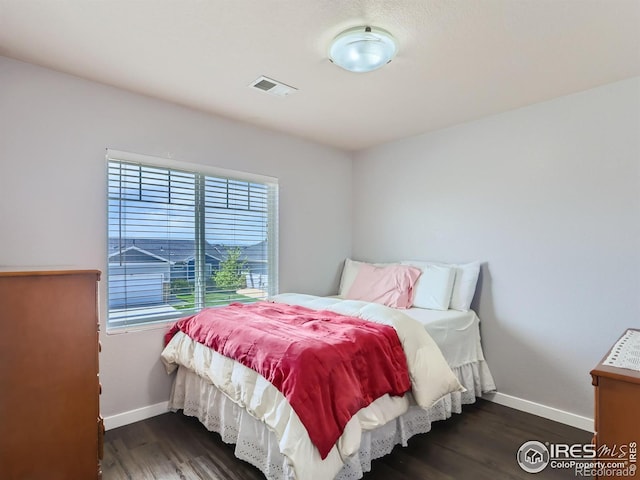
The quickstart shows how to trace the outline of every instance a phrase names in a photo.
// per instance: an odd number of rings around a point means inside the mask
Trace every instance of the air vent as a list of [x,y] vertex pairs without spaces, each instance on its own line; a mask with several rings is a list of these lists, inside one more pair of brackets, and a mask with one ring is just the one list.
[[277,81],[267,77],[261,76],[249,85],[249,87],[263,92],[272,95],[282,97],[288,96],[298,91],[296,88]]

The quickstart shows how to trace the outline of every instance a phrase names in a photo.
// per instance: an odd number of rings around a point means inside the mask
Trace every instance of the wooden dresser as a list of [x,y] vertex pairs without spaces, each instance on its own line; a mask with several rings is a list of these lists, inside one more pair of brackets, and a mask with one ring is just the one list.
[[0,480],[72,480],[99,479],[103,429],[99,406],[97,283],[101,273],[95,270],[27,271],[0,271]]
[[[602,364],[609,355],[611,349],[591,372],[592,382],[595,388],[595,429],[594,442],[598,448],[605,446],[612,449],[614,445],[619,449],[623,446],[627,451],[627,458],[631,454],[630,463],[640,467],[637,455],[637,450],[640,443],[640,371],[610,366]],[[640,478],[640,474],[636,470],[635,475],[629,475],[624,478]],[[619,476],[598,476],[597,479],[608,478],[622,478]]]

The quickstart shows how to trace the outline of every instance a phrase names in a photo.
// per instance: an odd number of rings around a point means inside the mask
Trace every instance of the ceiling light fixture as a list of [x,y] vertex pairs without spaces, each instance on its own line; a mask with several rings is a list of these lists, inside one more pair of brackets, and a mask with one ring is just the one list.
[[329,57],[332,62],[345,69],[352,72],[367,72],[378,69],[391,61],[397,52],[397,44],[391,35],[384,30],[373,27],[362,27],[350,28],[337,36],[333,41],[329,50]]

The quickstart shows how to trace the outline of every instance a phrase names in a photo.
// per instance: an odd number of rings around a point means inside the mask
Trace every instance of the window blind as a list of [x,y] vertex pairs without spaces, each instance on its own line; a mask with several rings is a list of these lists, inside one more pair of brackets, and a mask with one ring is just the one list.
[[252,302],[277,293],[277,205],[278,195],[277,180],[243,173],[216,170],[214,175],[203,168],[166,166],[167,161],[145,157],[108,151],[108,329],[167,320],[191,314],[204,308],[225,305],[232,302]]

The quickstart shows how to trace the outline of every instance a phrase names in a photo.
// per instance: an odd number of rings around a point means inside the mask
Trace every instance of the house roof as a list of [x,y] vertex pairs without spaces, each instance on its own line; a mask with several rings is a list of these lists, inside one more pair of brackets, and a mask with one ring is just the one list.
[[[148,238],[126,238],[121,240],[117,238],[109,238],[108,246],[109,250],[109,258],[133,249],[154,257],[161,261],[167,261],[171,263],[175,263],[186,262],[195,257],[195,241],[187,239],[179,239],[171,240]],[[266,260],[265,255],[265,248],[266,240],[253,245],[244,246],[240,246],[243,255],[248,261],[261,262]],[[206,242],[204,254],[219,261],[226,259],[226,253],[229,248],[236,248],[233,246],[218,244],[214,244]]]
[[134,252],[157,260],[161,262],[166,262],[175,263],[164,257],[153,253],[149,251],[139,247],[135,245],[130,246],[126,247],[121,250],[116,247],[116,251],[110,252],[109,257],[111,260],[119,255],[125,255],[128,261],[130,262],[134,255]]

